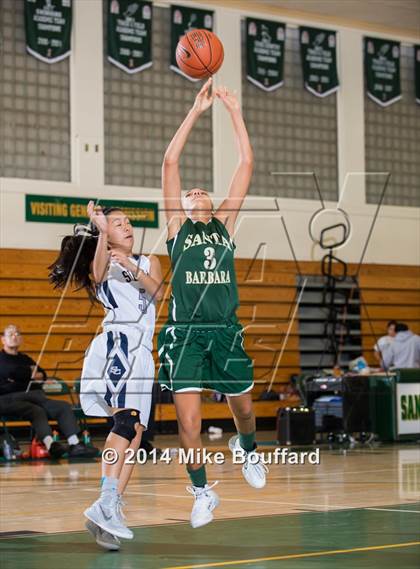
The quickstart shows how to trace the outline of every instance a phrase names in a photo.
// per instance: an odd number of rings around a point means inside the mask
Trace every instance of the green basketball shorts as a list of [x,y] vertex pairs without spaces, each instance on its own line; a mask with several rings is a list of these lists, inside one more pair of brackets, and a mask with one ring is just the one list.
[[166,324],[159,333],[158,342],[158,349],[160,364],[158,379],[163,388],[176,392],[199,391],[206,389],[217,391],[226,395],[237,395],[250,391],[253,386],[253,363],[245,351],[243,345],[243,328],[239,323],[215,325],[195,324],[188,325]]

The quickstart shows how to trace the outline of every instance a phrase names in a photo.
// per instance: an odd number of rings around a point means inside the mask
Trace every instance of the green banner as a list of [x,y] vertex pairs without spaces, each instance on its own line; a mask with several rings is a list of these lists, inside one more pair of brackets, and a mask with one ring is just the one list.
[[49,63],[53,63],[62,60],[69,56],[70,52],[70,44],[72,21],[72,0],[25,0],[25,15],[26,49],[30,54],[44,62]]
[[258,87],[266,91],[272,91],[280,87],[284,82],[284,58],[285,26],[284,24],[269,20],[261,20],[253,18],[246,18],[246,69],[247,79]]
[[383,107],[388,106],[401,99],[400,64],[400,43],[395,41],[366,37],[364,39],[364,54],[365,74],[367,94],[370,98]]
[[206,29],[212,31],[213,27],[213,11],[187,7],[183,6],[171,5],[171,43],[170,68],[193,82],[199,81],[199,79],[195,79],[190,77],[180,70],[176,61],[176,47],[181,36],[185,35],[185,33],[193,29]]
[[134,227],[143,227],[158,228],[158,207],[157,203],[114,200],[98,200],[97,198],[85,198],[37,195],[25,195],[26,221],[49,223],[86,223],[88,220],[86,209],[88,202],[92,199],[99,205],[106,206],[120,207],[129,218]]
[[108,0],[107,39],[108,60],[121,69],[130,74],[146,69],[152,65],[152,3],[148,1],[116,0]]
[[415,71],[415,95],[416,101],[419,105],[420,103],[420,45],[415,45],[414,48]]
[[331,30],[305,27],[299,27],[301,57],[304,82],[304,87],[313,94],[319,97],[325,97],[337,91],[339,87],[339,83],[337,71],[336,40],[336,32]]

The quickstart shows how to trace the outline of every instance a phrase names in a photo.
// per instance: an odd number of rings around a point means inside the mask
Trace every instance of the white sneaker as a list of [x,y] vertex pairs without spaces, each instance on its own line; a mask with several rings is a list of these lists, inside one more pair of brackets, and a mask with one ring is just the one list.
[[128,528],[125,525],[118,510],[118,497],[116,493],[114,497],[113,495],[108,503],[100,498],[91,506],[84,511],[84,515],[90,520],[102,529],[116,537],[127,539],[133,539],[134,535],[132,531]]
[[218,496],[211,488],[218,484],[218,480],[211,485],[206,484],[204,487],[188,486],[185,488],[196,498],[191,513],[191,526],[194,528],[198,528],[207,524],[213,520],[213,510],[219,505],[220,501]]
[[97,544],[107,550],[116,551],[120,549],[121,542],[117,537],[104,530],[90,520],[88,520],[85,525],[86,528],[95,540]]
[[117,497],[116,509],[116,513],[118,518],[123,525],[125,525],[126,516],[125,515],[123,511],[123,507],[126,505],[122,498],[122,497],[119,493]]
[[239,440],[239,435],[231,437],[228,444],[232,453],[244,459],[242,470],[243,475],[248,484],[257,489],[263,488],[266,484],[266,475],[268,472],[267,466],[263,463],[261,454],[260,454],[255,450],[248,452],[241,447]]

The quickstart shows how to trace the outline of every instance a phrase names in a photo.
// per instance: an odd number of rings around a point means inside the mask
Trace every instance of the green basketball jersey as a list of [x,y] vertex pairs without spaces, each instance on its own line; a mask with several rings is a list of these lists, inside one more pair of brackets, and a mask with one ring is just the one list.
[[221,323],[225,321],[236,321],[235,312],[239,304],[234,262],[234,252],[235,246],[224,224],[214,216],[207,224],[200,221],[194,222],[187,217],[176,236],[167,242],[168,252],[171,259],[172,273],[172,293],[169,308],[169,323]]

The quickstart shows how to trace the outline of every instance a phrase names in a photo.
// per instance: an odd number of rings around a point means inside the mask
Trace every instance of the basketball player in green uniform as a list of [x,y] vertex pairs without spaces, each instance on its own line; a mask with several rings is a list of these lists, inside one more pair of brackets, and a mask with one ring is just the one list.
[[[257,489],[265,486],[267,469],[256,450],[255,438],[256,424],[252,405],[253,369],[252,362],[244,350],[242,328],[237,318],[238,296],[234,263],[234,248],[233,236],[236,219],[249,187],[253,168],[253,154],[237,98],[224,87],[213,90],[210,78],[198,94],[192,107],[166,150],[162,170],[163,189],[168,231],[167,246],[172,268],[172,290],[167,323],[160,332],[158,341],[160,365],[159,378],[162,388],[172,390],[176,409],[181,446],[186,450],[193,449],[196,455],[186,466],[193,486],[186,488],[195,498],[191,519],[192,527],[201,527],[213,519],[212,512],[219,502],[218,496],[207,482],[205,467],[200,461],[197,450],[201,448],[201,390],[206,389],[214,390],[226,395],[239,434],[229,440],[229,447],[243,463],[242,472],[248,483]],[[190,190],[182,198],[179,165],[180,157],[192,129],[202,113],[210,108],[215,97],[223,103],[231,119],[239,149],[239,163],[233,176],[227,197],[216,211],[207,192],[198,188]]]

